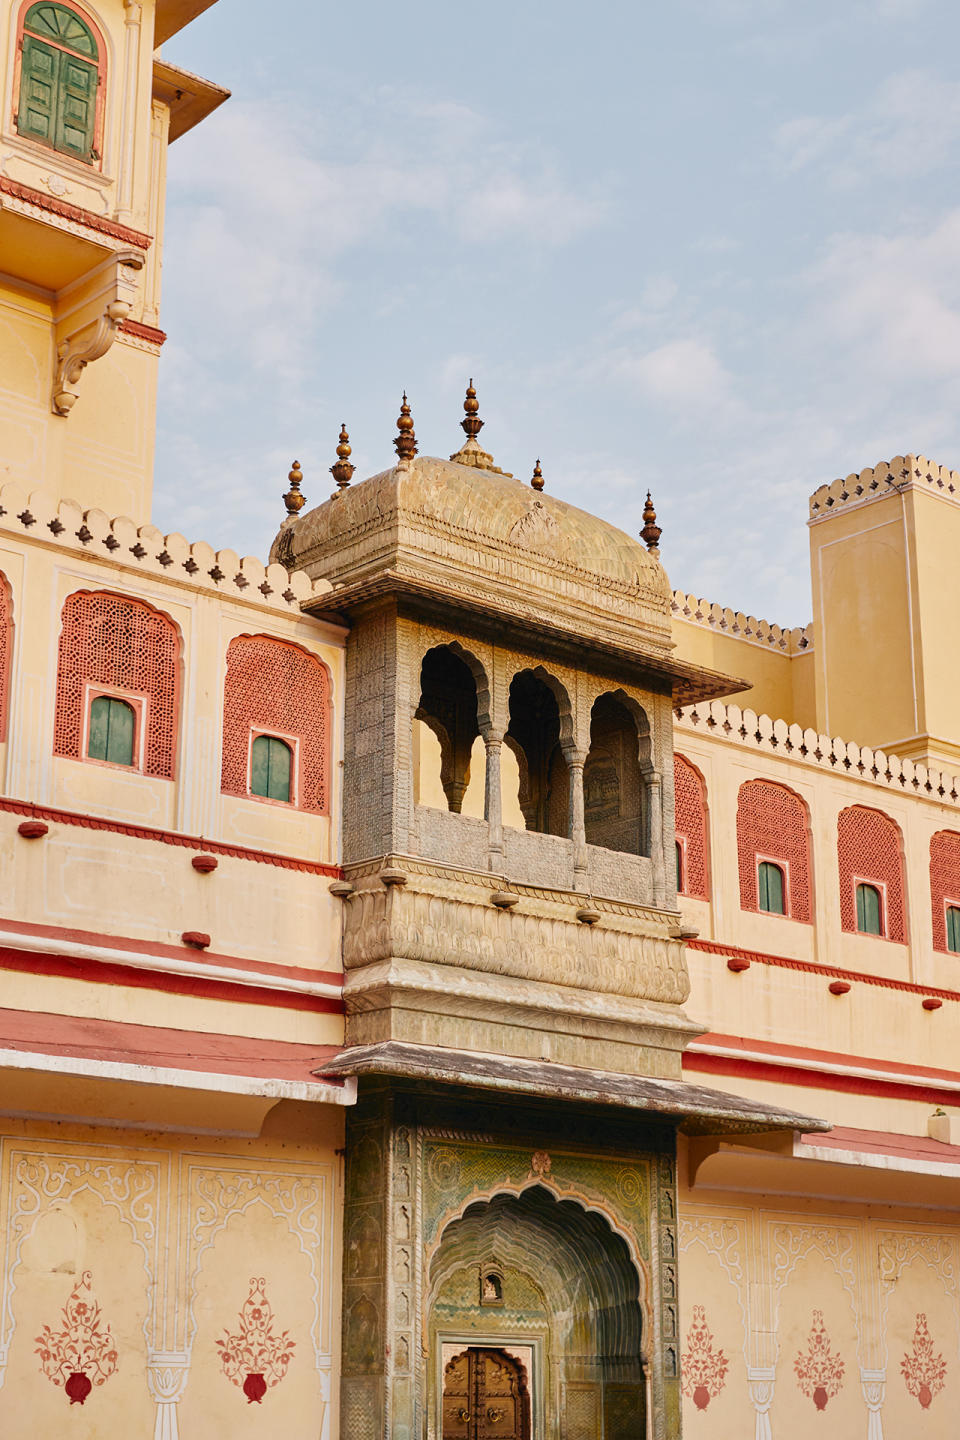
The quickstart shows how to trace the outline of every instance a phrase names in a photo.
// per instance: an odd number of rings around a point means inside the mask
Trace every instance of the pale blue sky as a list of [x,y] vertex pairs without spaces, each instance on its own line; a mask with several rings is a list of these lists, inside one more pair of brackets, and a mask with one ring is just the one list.
[[170,151],[162,377],[155,516],[160,527],[263,556],[279,523],[290,459],[300,458],[310,505],[328,496],[339,421],[349,426],[359,477],[389,466],[401,390],[409,391],[421,453],[446,455],[458,447],[464,383],[474,375],[486,425],[482,438],[498,464],[526,479],[539,454],[549,490],[637,532],[648,485],[664,529],[663,557],[674,585],[787,626],[810,618],[805,501],[815,485],[913,449],[960,469],[960,7],[948,0],[596,0],[595,4],[430,0],[266,7],[257,0],[222,0],[165,48],[167,58],[232,88],[232,100]]

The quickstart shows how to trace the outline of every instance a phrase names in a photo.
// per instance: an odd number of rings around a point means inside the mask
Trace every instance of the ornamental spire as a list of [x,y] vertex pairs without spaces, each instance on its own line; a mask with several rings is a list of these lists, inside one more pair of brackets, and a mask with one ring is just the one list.
[[417,453],[418,449],[410,407],[404,390],[399,416],[397,422],[398,433],[394,441],[398,457],[401,463],[405,462],[409,463]]
[[287,512],[289,517],[295,518],[303,507],[307,498],[301,493],[300,488],[303,477],[298,459],[294,460],[288,478],[291,487],[283,496]]
[[508,474],[494,464],[492,455],[481,448],[477,437],[484,423],[479,417],[479,405],[472,377],[468,385],[463,406],[465,417],[460,423],[466,437],[464,445],[456,452],[450,456],[452,462],[501,474]]
[[339,493],[349,485],[355,469],[348,459],[352,452],[345,423],[342,423],[336,452],[338,459],[329,469],[337,484]]
[[485,423],[478,417],[479,405],[472,377],[468,385],[463,406],[465,417],[461,424],[468,441],[475,440]]
[[541,462],[538,456],[535,464],[530,483],[532,487],[539,492],[544,489],[544,479],[541,467]]
[[646,543],[648,550],[651,554],[659,555],[659,541],[663,531],[656,523],[657,516],[651,497],[651,492],[648,490],[643,511],[644,524],[639,537]]

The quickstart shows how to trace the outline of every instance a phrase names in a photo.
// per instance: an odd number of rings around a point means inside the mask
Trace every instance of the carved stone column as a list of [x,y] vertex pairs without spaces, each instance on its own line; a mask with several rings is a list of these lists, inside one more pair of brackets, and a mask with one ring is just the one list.
[[665,874],[663,841],[662,786],[660,772],[653,770],[648,773],[648,786],[650,827],[650,848],[653,883],[653,904],[660,908],[665,902]]
[[152,1352],[147,1358],[147,1376],[150,1393],[157,1406],[154,1434],[154,1440],[179,1440],[178,1417],[178,1403],[185,1389],[189,1373],[189,1354],[185,1352]]
[[504,850],[502,814],[501,760],[503,736],[491,731],[484,735],[486,751],[485,791],[485,816],[489,829],[489,870],[496,873],[503,870]]
[[769,1412],[774,1397],[775,1367],[747,1367],[748,1392],[756,1413],[755,1430],[755,1440],[772,1440],[772,1431]]
[[569,830],[573,851],[573,889],[583,891],[588,890],[588,864],[585,828],[584,779],[585,754],[579,751],[568,751],[566,755],[570,778]]
[[122,150],[119,171],[119,210],[122,217],[129,219],[132,214],[134,190],[134,142],[136,129],[134,118],[137,112],[142,6],[135,0],[124,0],[124,52]]
[[861,1369],[860,1374],[862,1393],[869,1412],[867,1440],[883,1440],[882,1409],[885,1397],[885,1370]]

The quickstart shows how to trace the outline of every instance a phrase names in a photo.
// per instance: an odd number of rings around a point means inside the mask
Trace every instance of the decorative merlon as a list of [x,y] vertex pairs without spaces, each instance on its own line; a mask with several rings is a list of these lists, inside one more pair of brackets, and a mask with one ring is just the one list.
[[58,293],[56,305],[55,336],[57,364],[52,393],[52,408],[55,414],[66,417],[77,400],[77,386],[86,365],[104,356],[112,345],[122,324],[130,315],[137,293],[137,274],[144,266],[144,256],[140,251],[130,249],[117,252],[79,280]]
[[787,629],[762,619],[746,615],[676,589],[672,597],[672,613],[676,618],[755,643],[775,648],[789,655],[804,654],[813,647],[813,624]]
[[837,737],[829,737],[810,729],[730,704],[714,701],[686,707],[677,713],[675,727],[679,749],[683,750],[682,732],[699,733],[788,761],[827,770],[850,779],[945,805],[960,807],[960,777]]
[[131,573],[148,573],[183,586],[206,591],[269,610],[298,614],[302,603],[325,595],[333,588],[325,578],[313,580],[302,570],[289,571],[279,563],[264,564],[261,560],[226,549],[216,551],[208,543],[188,541],[176,532],[165,536],[155,525],[137,526],[134,520],[122,515],[111,520],[103,510],[83,510],[76,501],[66,499],[56,502],[43,490],[29,494],[15,481],[0,487],[0,533],[13,534],[113,564]]
[[810,522],[822,519],[838,508],[879,498],[896,490],[922,489],[960,502],[960,473],[929,460],[922,455],[907,454],[893,459],[819,487],[809,499]]

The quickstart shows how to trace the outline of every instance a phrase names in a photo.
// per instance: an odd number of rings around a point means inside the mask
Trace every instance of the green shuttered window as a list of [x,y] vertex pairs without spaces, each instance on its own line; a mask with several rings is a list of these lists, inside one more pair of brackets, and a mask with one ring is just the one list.
[[954,906],[948,906],[946,913],[946,924],[947,946],[948,950],[953,953],[960,953],[960,907]]
[[255,737],[252,745],[250,790],[252,794],[289,803],[291,797],[292,751],[288,744],[277,737],[262,735]]
[[95,142],[97,91],[99,86],[98,49],[93,34],[76,13],[60,5],[41,3],[30,7],[24,20],[20,89],[17,127],[19,133],[89,163],[96,159]]
[[761,861],[758,868],[758,899],[759,909],[766,912],[781,915],[785,914],[785,891],[783,870],[773,862]]
[[857,930],[862,933],[879,936],[883,934],[881,897],[878,889],[871,884],[859,883],[856,888]]
[[134,761],[135,714],[133,706],[122,700],[113,697],[99,696],[93,700],[91,707],[87,757],[119,765],[132,766]]

